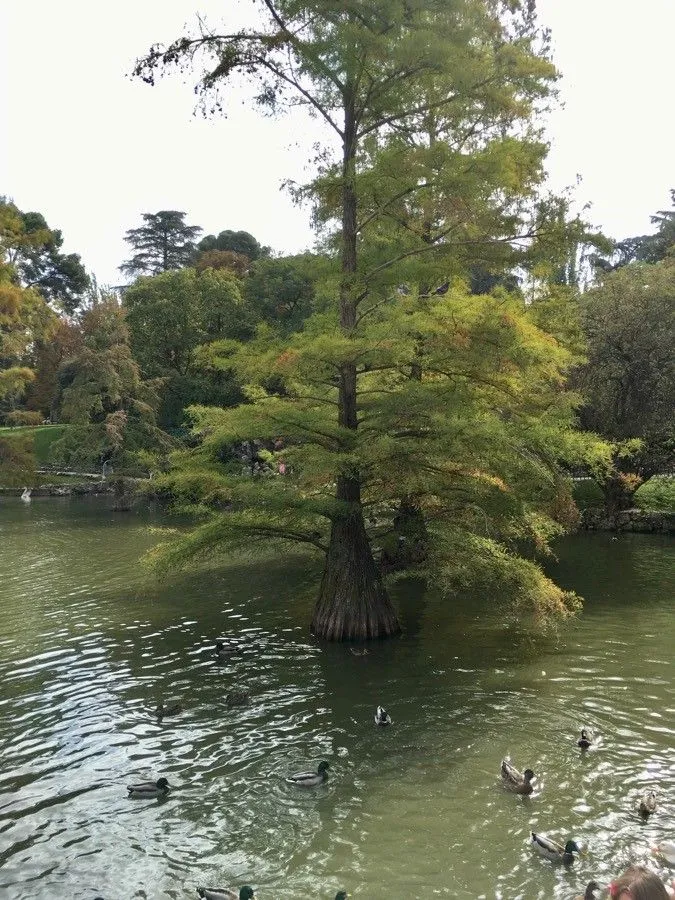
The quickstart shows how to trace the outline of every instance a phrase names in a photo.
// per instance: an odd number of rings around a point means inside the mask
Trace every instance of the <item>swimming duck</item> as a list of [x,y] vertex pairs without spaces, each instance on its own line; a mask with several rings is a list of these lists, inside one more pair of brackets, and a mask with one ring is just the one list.
[[374,718],[375,724],[379,726],[387,726],[392,724],[391,718],[384,708],[378,705]]
[[329,768],[329,762],[323,761],[319,764],[317,772],[303,772],[294,774],[286,778],[286,782],[301,786],[310,787],[323,783],[327,778],[327,771]]
[[561,861],[570,865],[574,860],[573,852],[582,853],[581,849],[574,840],[569,840],[564,846],[542,835],[531,832],[531,844],[540,854],[553,861]]
[[349,894],[345,891],[339,891],[336,895],[335,900],[346,900],[349,896]]
[[148,782],[128,785],[127,788],[130,797],[151,798],[163,796],[169,793],[170,786],[166,777],[161,777],[155,782]]
[[367,648],[359,649],[353,647],[349,649],[351,654],[358,657],[368,655],[369,652]]
[[588,735],[587,731],[585,729],[581,729],[581,734],[579,740],[577,741],[577,745],[580,749],[585,750],[589,749],[592,743],[592,739]]
[[241,689],[235,689],[227,694],[225,699],[228,706],[233,706],[244,705],[248,703],[250,699],[250,695],[248,691]]
[[218,659],[223,659],[237,651],[237,646],[231,643],[227,643],[222,640],[217,640],[215,644],[215,654]]
[[592,881],[588,883],[588,884],[583,895],[578,895],[574,900],[595,900],[595,891],[600,890],[600,886],[596,881]]
[[641,797],[638,804],[638,812],[643,818],[647,818],[656,811],[657,803],[657,797],[655,791],[646,791]]
[[198,887],[197,892],[201,898],[205,898],[205,900],[249,900],[255,896],[253,888],[247,885],[243,885],[240,889],[238,893],[233,890],[226,888],[208,888]]
[[509,790],[516,793],[527,795],[532,793],[533,789],[532,780],[536,777],[534,772],[528,768],[522,773],[511,764],[508,759],[503,759],[501,765],[501,775],[503,784]]
[[178,713],[182,712],[182,705],[176,701],[165,704],[161,702],[156,706],[155,714],[160,722],[164,717],[178,714]]

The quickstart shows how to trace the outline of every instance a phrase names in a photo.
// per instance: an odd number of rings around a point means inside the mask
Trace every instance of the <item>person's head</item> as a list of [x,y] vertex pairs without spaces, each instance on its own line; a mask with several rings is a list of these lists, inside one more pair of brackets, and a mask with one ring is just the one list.
[[610,897],[614,900],[669,900],[669,896],[660,878],[642,866],[631,866],[618,878],[610,883]]

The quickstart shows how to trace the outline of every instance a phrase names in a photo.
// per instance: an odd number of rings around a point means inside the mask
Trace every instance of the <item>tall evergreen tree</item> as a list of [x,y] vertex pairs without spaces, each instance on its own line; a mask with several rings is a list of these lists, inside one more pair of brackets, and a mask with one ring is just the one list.
[[[533,326],[514,302],[467,298],[451,288],[451,276],[483,261],[513,260],[512,247],[533,237],[526,223],[542,172],[545,149],[532,124],[533,111],[547,98],[556,74],[540,45],[531,2],[480,0],[345,0],[341,3],[263,0],[260,27],[229,33],[212,29],[151,50],[135,69],[149,83],[167,66],[205,62],[199,85],[207,105],[230,76],[243,71],[259,81],[258,101],[267,106],[306,104],[331,128],[340,149],[303,193],[315,202],[315,219],[334,231],[335,268],[322,287],[326,311],[305,321],[303,332],[282,346],[266,338],[233,361],[250,380],[252,405],[229,411],[195,410],[196,426],[209,435],[200,451],[184,460],[187,480],[202,485],[202,511],[214,508],[207,522],[176,550],[175,557],[220,545],[249,544],[251,535],[303,542],[324,551],[326,561],[313,623],[315,633],[333,639],[385,636],[400,628],[373,552],[373,542],[407,499],[414,496],[434,530],[430,560],[436,574],[467,572],[471,560],[528,586],[523,595],[549,609],[566,610],[565,596],[535,568],[512,553],[515,540],[529,535],[542,546],[554,527],[545,508],[561,485],[556,460],[583,452],[569,433],[571,402],[559,389],[566,354]],[[248,480],[222,471],[223,446],[246,438],[271,439],[276,433],[290,442],[282,478]],[[259,386],[271,372],[283,381],[283,389],[267,394]],[[237,499],[236,513],[218,514],[224,492]],[[375,530],[368,534],[366,511]]]
[[184,220],[187,213],[173,210],[163,210],[156,213],[145,213],[142,217],[145,224],[137,228],[128,230],[125,235],[125,241],[129,243],[134,252],[132,257],[120,266],[120,270],[126,275],[133,277],[140,275],[153,275],[170,270],[181,268],[190,264],[194,257],[196,249],[195,242],[202,230],[200,227],[187,225]]

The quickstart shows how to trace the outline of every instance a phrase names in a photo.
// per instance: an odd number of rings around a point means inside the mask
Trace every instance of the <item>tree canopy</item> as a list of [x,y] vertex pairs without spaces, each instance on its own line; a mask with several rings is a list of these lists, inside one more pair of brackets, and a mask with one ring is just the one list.
[[[174,551],[173,559],[222,546],[249,546],[252,537],[301,542],[325,553],[325,565],[313,622],[315,633],[334,639],[390,635],[399,628],[373,548],[394,529],[402,508],[414,508],[430,535],[424,562],[440,584],[453,572],[456,582],[497,570],[535,610],[566,612],[567,597],[517,552],[518,541],[530,539],[542,549],[555,529],[553,509],[565,507],[559,462],[590,452],[572,429],[574,399],[561,389],[568,358],[559,344],[536,329],[516,298],[470,298],[452,279],[480,265],[492,272],[515,265],[537,237],[538,192],[546,149],[534,120],[558,76],[547,57],[546,38],[536,27],[532,3],[474,0],[389,2],[264,0],[257,26],[237,31],[210,26],[152,51],[136,65],[136,74],[150,82],[169,66],[197,67],[204,108],[218,110],[228,78],[243,72],[257,85],[257,101],[269,109],[305,104],[328,125],[336,141],[321,148],[318,176],[297,194],[310,200],[332,265],[321,283],[322,308],[304,321],[303,331],[280,343],[264,330],[245,353],[221,345],[223,361],[247,377],[249,403],[230,410],[200,408],[192,413],[204,445],[178,462],[173,489],[197,497],[206,522]],[[222,463],[226,447],[256,439],[269,447],[284,445],[268,470],[279,477],[245,478]],[[234,512],[219,512],[223,499],[236,499]]]
[[61,231],[49,228],[43,215],[36,212],[22,212],[11,201],[0,197],[0,246],[4,250],[6,261],[13,265],[16,279],[22,286],[34,288],[48,302],[69,314],[75,313],[90,282],[78,254],[62,254],[63,239]]
[[162,210],[156,213],[143,213],[144,224],[140,227],[128,230],[125,235],[125,240],[135,253],[119,267],[122,273],[129,276],[152,275],[189,265],[193,261],[196,249],[195,241],[201,232],[201,227],[185,224],[185,212],[173,210]]
[[269,252],[269,248],[263,248],[253,235],[245,231],[222,230],[217,236],[211,234],[203,237],[197,246],[198,251],[203,253],[211,251],[230,251],[247,257],[251,261],[258,259],[261,255],[265,255]]

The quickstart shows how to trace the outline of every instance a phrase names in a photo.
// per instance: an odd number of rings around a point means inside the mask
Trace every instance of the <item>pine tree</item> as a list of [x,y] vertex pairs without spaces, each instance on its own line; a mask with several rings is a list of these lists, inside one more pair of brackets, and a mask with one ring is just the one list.
[[132,257],[121,265],[120,269],[124,274],[134,277],[140,275],[152,275],[189,265],[193,259],[196,251],[195,241],[202,230],[199,226],[188,226],[184,220],[186,213],[174,210],[163,210],[153,214],[149,213],[143,214],[144,226],[126,231],[125,240],[135,252]]
[[[250,546],[251,536],[303,542],[324,552],[326,560],[312,627],[317,634],[333,639],[385,636],[399,629],[374,553],[403,505],[413,503],[428,525],[431,541],[426,563],[441,577],[454,572],[454,584],[480,569],[528,586],[522,594],[540,609],[566,611],[566,598],[539,570],[513,553],[517,541],[529,539],[543,547],[555,527],[551,511],[563,488],[557,460],[586,452],[570,430],[573,403],[561,389],[567,354],[530,322],[519,300],[471,298],[451,278],[480,262],[503,267],[533,235],[526,223],[542,172],[545,148],[532,125],[532,113],[547,97],[557,74],[540,46],[530,3],[497,4],[487,0],[314,3],[265,0],[260,28],[221,35],[216,29],[154,49],[136,65],[136,73],[149,82],[167,66],[205,60],[200,86],[206,103],[231,74],[242,71],[260,80],[259,102],[269,106],[307,104],[337,137],[340,152],[302,193],[314,201],[316,220],[334,230],[334,270],[320,287],[326,310],[305,321],[303,332],[281,345],[266,332],[242,354],[230,345],[220,346],[223,362],[249,378],[251,404],[231,410],[196,409],[195,426],[206,437],[200,449],[180,460],[172,489],[198,497],[207,522],[171,553],[174,560],[219,546]],[[222,464],[224,449],[253,438],[274,447],[274,437],[283,436],[283,477],[245,478]],[[235,501],[232,513],[217,512],[224,498]]]

